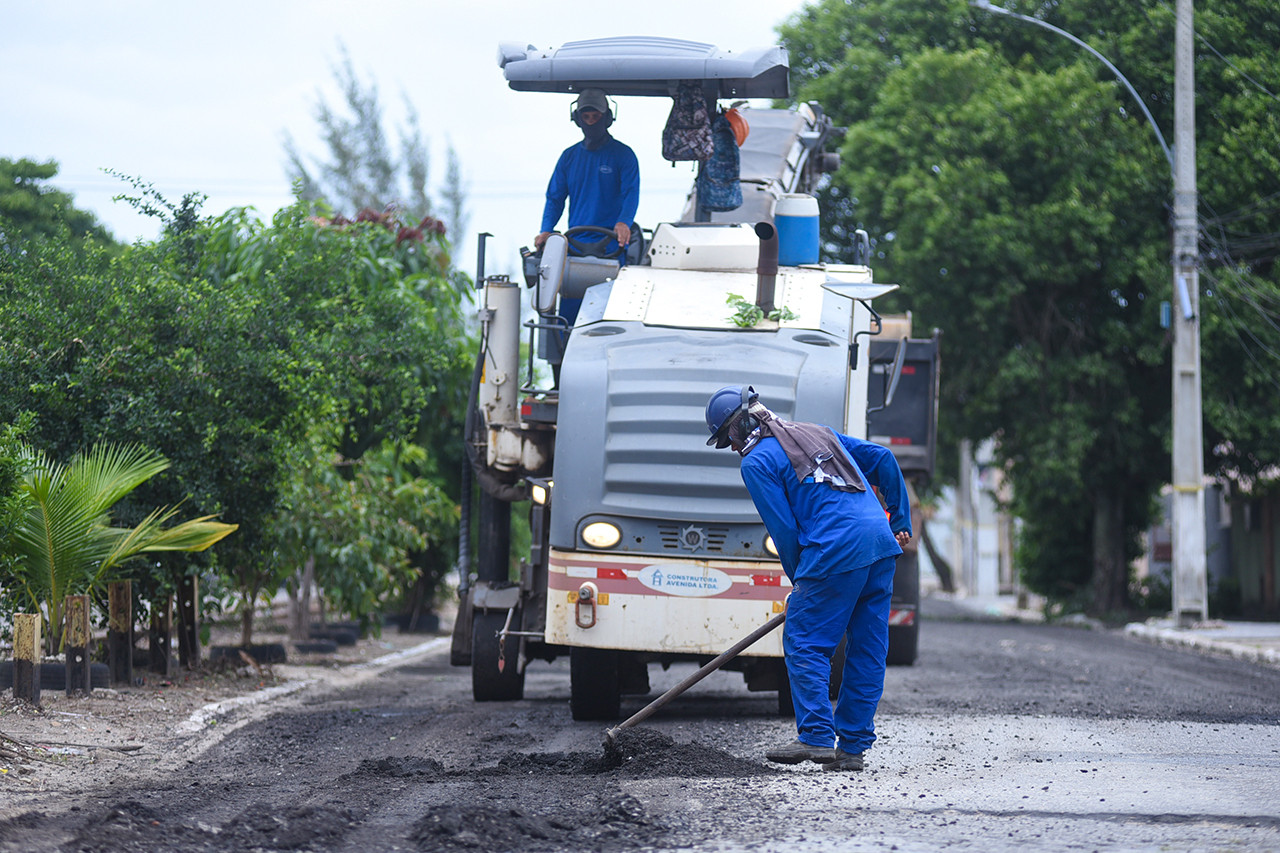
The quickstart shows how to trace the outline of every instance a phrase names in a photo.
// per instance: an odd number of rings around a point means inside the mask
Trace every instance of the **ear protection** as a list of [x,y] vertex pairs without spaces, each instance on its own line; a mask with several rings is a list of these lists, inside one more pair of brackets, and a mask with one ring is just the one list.
[[[600,122],[606,122],[611,125],[616,116],[617,104],[606,97],[606,110],[603,111]],[[570,121],[578,125],[579,111],[576,100],[570,104]]]
[[745,443],[747,438],[760,424],[760,419],[749,413],[751,402],[758,396],[751,386],[742,387],[741,402],[738,412],[734,415],[730,428],[736,440]]
[[[711,435],[707,442],[707,446],[714,446],[719,449],[728,448],[731,438],[735,439],[740,435],[746,436],[759,425],[760,418],[748,414],[751,406],[758,398],[758,394],[749,386],[734,385],[722,387],[713,394],[706,407],[706,422]],[[740,432],[743,426],[747,427],[746,433]],[[738,396],[734,397],[734,388],[737,388]]]

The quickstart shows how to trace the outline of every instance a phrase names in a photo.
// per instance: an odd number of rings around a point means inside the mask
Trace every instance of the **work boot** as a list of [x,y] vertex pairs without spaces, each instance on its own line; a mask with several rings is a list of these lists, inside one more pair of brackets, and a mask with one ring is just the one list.
[[811,746],[797,740],[783,746],[770,749],[766,752],[766,758],[771,761],[783,764],[796,764],[807,761],[823,764],[833,761],[836,756],[835,748]]
[[863,753],[849,753],[839,748],[835,748],[833,759],[824,765],[823,770],[834,771],[860,771],[864,769]]

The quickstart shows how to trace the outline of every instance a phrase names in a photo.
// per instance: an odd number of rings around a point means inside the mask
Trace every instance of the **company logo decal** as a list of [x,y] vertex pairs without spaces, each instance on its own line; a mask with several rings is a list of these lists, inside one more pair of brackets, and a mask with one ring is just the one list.
[[690,525],[680,531],[678,543],[681,548],[692,551],[696,551],[703,546],[705,538],[705,532],[700,528]]
[[647,587],[656,591],[673,595],[693,597],[704,597],[717,595],[730,589],[733,583],[732,578],[722,571],[709,567],[701,569],[673,564],[659,564],[647,566],[639,572],[638,579]]

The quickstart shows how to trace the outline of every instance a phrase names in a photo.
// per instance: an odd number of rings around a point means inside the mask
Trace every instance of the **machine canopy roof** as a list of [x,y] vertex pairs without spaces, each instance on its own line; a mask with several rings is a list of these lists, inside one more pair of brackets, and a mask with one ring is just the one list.
[[587,88],[601,88],[611,96],[672,96],[679,81],[701,81],[710,98],[786,98],[788,94],[788,55],[784,48],[776,46],[734,52],[703,43],[660,37],[630,36],[570,42],[548,50],[506,42],[499,45],[499,63],[512,90],[575,93]]

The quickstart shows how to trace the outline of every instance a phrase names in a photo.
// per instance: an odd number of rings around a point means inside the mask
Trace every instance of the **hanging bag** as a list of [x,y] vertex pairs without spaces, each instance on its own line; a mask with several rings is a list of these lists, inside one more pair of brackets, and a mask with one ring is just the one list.
[[669,161],[705,161],[713,154],[713,146],[710,114],[700,83],[681,80],[677,85],[672,108],[662,134],[662,156]]
[[724,114],[718,112],[712,124],[713,154],[702,165],[696,180],[698,204],[708,211],[721,212],[734,210],[741,206],[743,201],[740,179],[740,156],[733,126]]

